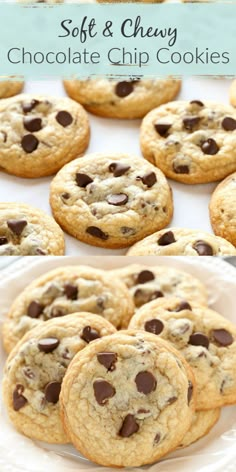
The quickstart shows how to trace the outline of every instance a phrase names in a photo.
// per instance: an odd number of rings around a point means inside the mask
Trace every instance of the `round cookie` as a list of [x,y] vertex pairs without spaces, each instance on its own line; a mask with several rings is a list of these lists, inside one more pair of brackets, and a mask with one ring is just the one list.
[[63,229],[76,238],[88,244],[108,248],[119,248],[126,247],[155,231],[164,227],[170,222],[173,213],[172,196],[170,187],[161,171],[153,166],[142,158],[124,154],[107,154],[95,153],[76,160],[67,165],[56,175],[51,184],[51,190],[50,201],[53,213],[55,218]]
[[162,106],[152,111],[144,118],[141,128],[141,146],[144,157],[161,169],[165,175],[175,180],[189,184],[205,183],[220,180],[236,170],[236,112],[232,106],[211,102],[191,101],[175,101]]
[[82,81],[78,80],[68,80],[64,81],[64,86],[66,91],[70,97],[80,103],[90,112],[103,117],[132,119],[144,117],[149,111],[158,106],[169,101],[173,100],[180,90],[181,81],[169,78],[164,78],[152,80],[142,79],[118,82],[113,80],[103,79],[90,79]]
[[73,444],[87,458],[103,466],[118,467],[140,466],[155,461],[177,446],[189,428],[193,416],[195,401],[195,393],[194,378],[191,370],[179,353],[166,343],[158,342],[156,337],[150,333],[129,331],[123,331],[106,337],[90,345],[75,357],[64,379],[60,398],[62,410],[63,424]]
[[0,256],[19,255],[64,255],[64,235],[61,229],[51,216],[38,209],[22,203],[0,203]]
[[42,326],[44,322],[52,318],[64,316],[76,312],[88,312],[100,315],[108,320],[116,327],[127,327],[134,310],[132,298],[127,288],[122,282],[115,278],[111,279],[109,273],[92,267],[84,266],[66,266],[51,271],[34,280],[14,301],[9,311],[8,316],[3,326],[3,338],[5,349],[9,352],[27,331],[38,325]]
[[50,175],[58,171],[63,165],[82,154],[86,150],[89,140],[89,124],[87,114],[81,106],[69,98],[21,94],[18,96],[6,99],[0,100],[0,118],[1,122],[0,139],[0,167],[7,172],[21,177],[34,178]]
[[155,255],[163,256],[168,255],[204,256],[236,255],[236,248],[229,242],[222,238],[203,231],[183,228],[168,228],[168,229],[156,232],[140,241],[130,248],[127,254],[128,256]]
[[236,80],[233,80],[230,87],[230,101],[231,105],[235,107],[236,105]]
[[197,410],[194,414],[193,420],[191,426],[189,430],[186,434],[178,447],[181,448],[187,447],[209,433],[219,419],[221,411],[220,407],[215,409],[198,411]]
[[217,186],[211,198],[209,208],[212,227],[215,234],[226,239],[236,247],[236,172],[228,177]]
[[116,331],[113,325],[103,318],[99,316],[87,313],[77,313],[66,317],[53,319],[33,329],[24,336],[11,353],[6,363],[3,384],[3,392],[4,400],[10,418],[18,431],[33,439],[41,440],[51,443],[64,443],[68,442],[60,417],[59,396],[62,380],[69,365],[74,356],[91,342]]
[[1,79],[0,84],[0,98],[7,98],[16,95],[21,92],[24,86],[24,82],[22,81],[10,80],[2,81]]
[[193,370],[196,379],[197,395],[196,410],[205,410],[220,407],[224,405],[236,403],[236,328],[232,323],[216,312],[206,307],[196,304],[187,302],[177,298],[170,298],[155,300],[141,307],[132,318],[130,322],[129,328],[136,329],[142,329],[160,336],[164,339],[172,344],[185,358]]
[[136,264],[132,264],[121,268],[110,271],[111,276],[117,277],[124,282],[132,295],[135,307],[137,308],[159,297],[171,297],[175,296],[192,301],[198,302],[203,305],[207,305],[207,292],[205,287],[199,279],[186,272],[166,266],[148,266]]

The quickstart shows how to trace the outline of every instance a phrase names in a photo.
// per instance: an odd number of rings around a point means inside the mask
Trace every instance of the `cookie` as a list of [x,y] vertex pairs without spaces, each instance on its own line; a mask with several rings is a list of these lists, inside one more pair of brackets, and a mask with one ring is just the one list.
[[0,101],[0,119],[1,123],[0,136],[0,163],[1,169],[9,173],[22,177],[32,178],[50,175],[58,171],[63,165],[82,154],[87,148],[89,140],[89,124],[87,114],[81,106],[68,98],[60,97],[61,98],[22,94],[18,96],[6,99]]
[[64,81],[64,86],[66,91],[70,97],[80,103],[90,112],[100,116],[114,118],[121,118],[131,119],[144,117],[148,112],[154,108],[175,98],[180,89],[181,81],[169,78],[161,78],[163,79],[149,80],[142,79],[118,82],[113,80],[103,79],[90,79],[82,81],[78,80],[68,80]]
[[140,308],[132,318],[129,327],[133,329],[141,329],[156,334],[172,344],[185,358],[193,370],[195,376],[197,389],[197,397],[196,410],[206,410],[223,406],[224,405],[236,403],[236,327],[232,323],[216,312],[206,307],[176,298],[163,299],[155,300]]
[[223,238],[224,238],[235,246],[236,246],[236,173],[229,176],[222,182],[217,186],[211,198],[209,208],[212,227],[215,234]]
[[189,273],[165,266],[148,266],[136,264],[131,264],[131,265],[110,271],[111,276],[117,277],[124,282],[132,295],[135,307],[138,308],[147,303],[159,297],[171,297],[175,296],[192,301],[198,302],[203,305],[207,305],[207,292],[205,286],[196,278]]
[[126,247],[155,231],[164,227],[169,223],[172,217],[173,210],[171,190],[162,172],[157,169],[142,158],[126,154],[109,154],[95,153],[73,161],[62,169],[52,181],[50,201],[54,217],[63,229],[76,238],[88,244],[108,248],[119,248]]
[[222,179],[236,170],[236,112],[231,106],[212,102],[194,100],[190,101],[175,101],[162,106],[152,111],[144,118],[141,128],[141,146],[144,157],[161,169],[165,175],[175,180],[188,184],[194,184],[212,182]]
[[26,287],[13,303],[3,327],[3,336],[5,348],[9,352],[23,335],[35,326],[39,325],[42,326],[44,322],[52,318],[64,316],[76,312],[88,312],[100,315],[111,322],[116,328],[127,327],[134,310],[132,298],[127,288],[122,282],[115,278],[111,279],[109,273],[92,267],[84,266],[65,266],[51,271],[34,280],[31,284]]
[[195,391],[194,380],[191,370],[179,354],[166,343],[160,342],[152,333],[125,331],[108,336],[89,345],[74,358],[65,376],[60,397],[64,427],[73,444],[85,457],[103,466],[118,467],[140,466],[155,461],[178,445],[189,428],[193,416],[195,400]]
[[220,407],[215,409],[199,411],[195,411],[193,419],[191,426],[189,430],[186,434],[178,447],[181,448],[187,447],[209,433],[219,419],[221,411]]
[[54,219],[42,211],[38,209],[22,203],[0,203],[0,256],[19,255],[64,255],[64,234]]
[[68,439],[63,429],[60,417],[59,396],[61,388],[61,384],[67,368],[75,355],[92,341],[115,332],[115,327],[102,317],[86,313],[80,313],[61,318],[56,318],[38,326],[26,334],[14,349],[7,360],[3,382],[3,390],[4,400],[10,418],[17,430],[33,439],[41,440],[51,443],[67,443]]
[[236,250],[231,243],[222,238],[203,231],[183,228],[168,228],[168,229],[156,232],[140,241],[130,248],[127,254],[128,256],[155,255],[163,256],[168,255],[204,256],[236,255]]
[[230,101],[231,105],[235,107],[236,105],[236,80],[233,80],[230,87]]
[[0,98],[7,98],[15,95],[21,92],[24,86],[24,82],[22,81],[10,80],[2,81],[1,79],[0,84]]

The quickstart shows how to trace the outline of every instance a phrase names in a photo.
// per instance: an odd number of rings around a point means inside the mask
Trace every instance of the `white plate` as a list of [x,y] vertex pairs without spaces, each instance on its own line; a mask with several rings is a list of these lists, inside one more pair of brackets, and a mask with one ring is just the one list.
[[[89,114],[91,125],[91,141],[87,152],[126,152],[141,156],[139,141],[139,134],[140,120],[116,120],[101,118]],[[199,229],[211,232],[208,210],[209,199],[217,183],[192,186],[170,181],[174,198],[174,217],[171,223],[172,226]],[[28,203],[50,213],[49,198],[49,187],[52,176],[38,179],[24,179],[6,174],[1,171],[0,202],[13,201]],[[198,99],[203,100],[214,100],[220,102],[229,103],[229,93],[230,79],[196,78],[187,78],[183,80],[182,90],[178,98],[189,100]],[[66,251],[67,255],[104,254],[125,254],[126,250],[111,250],[93,247],[80,242],[67,235],[66,240]],[[24,92],[60,96],[65,95],[61,81],[44,81],[27,82]]]
[[[34,442],[17,433],[9,422],[0,397],[0,472],[44,472],[48,470],[52,472],[69,472],[85,470],[92,472],[109,470],[97,466],[79,456],[72,446],[55,446]],[[144,469],[153,472],[223,472],[236,472],[236,406],[224,408],[220,420],[209,435],[186,449],[172,453],[160,462]],[[141,263],[151,265],[156,264],[170,266],[185,270],[197,276],[207,285],[209,293],[209,304],[230,320],[236,322],[235,303],[236,279],[236,269],[220,259],[216,258],[155,257],[143,257]],[[0,319],[1,323],[12,301],[23,288],[36,277],[47,271],[58,266],[81,263],[103,268],[121,267],[130,263],[140,262],[139,258],[107,257],[86,257],[86,259],[76,257],[46,258],[38,258],[29,257],[20,259],[0,271]],[[2,375],[2,371],[5,355],[1,346],[0,351],[0,378]],[[135,470],[144,470],[136,468]]]

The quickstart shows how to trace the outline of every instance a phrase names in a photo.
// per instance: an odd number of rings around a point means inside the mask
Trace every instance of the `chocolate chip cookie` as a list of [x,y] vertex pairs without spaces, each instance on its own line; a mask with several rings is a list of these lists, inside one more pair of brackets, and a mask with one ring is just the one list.
[[127,255],[131,256],[152,255],[175,255],[198,256],[211,256],[236,255],[236,250],[234,246],[225,239],[200,230],[196,230],[183,228],[168,228],[168,229],[156,232],[140,241],[130,248]]
[[168,299],[163,299],[155,300],[140,308],[132,318],[129,327],[133,329],[143,329],[159,336],[171,343],[174,347],[180,351],[193,370],[195,376],[197,389],[197,397],[196,410],[205,410],[214,408],[229,404],[236,403],[236,328],[232,323],[216,312],[206,307],[176,298]]
[[109,273],[98,269],[86,266],[68,266],[55,269],[34,280],[31,284],[26,287],[13,303],[9,311],[8,317],[3,327],[3,338],[5,347],[8,353],[14,347],[18,340],[22,338],[25,333],[35,326],[42,325],[51,318],[64,316],[76,312],[88,312],[97,314],[107,319],[116,327],[127,327],[134,310],[132,298],[127,288],[119,279],[110,277]]
[[188,430],[192,420],[195,402],[195,385],[191,369],[178,352],[166,343],[158,342],[158,338],[152,334],[143,332],[124,331],[106,337],[91,344],[74,358],[64,378],[60,400],[62,408],[63,423],[70,439],[79,451],[92,461],[105,466],[118,467],[140,466],[155,461],[176,447]]
[[6,364],[3,385],[4,400],[10,418],[18,430],[30,438],[45,441],[51,443],[67,443],[68,439],[63,429],[60,417],[59,398],[61,384],[67,368],[74,356],[91,342],[116,331],[113,325],[103,318],[99,316],[86,313],[79,313],[48,321],[28,332],[11,353]]
[[195,442],[204,436],[207,435],[219,419],[221,411],[220,407],[215,409],[198,411],[197,410],[194,414],[193,420],[191,426],[189,430],[186,434],[178,447],[184,448]]
[[95,153],[73,161],[62,169],[52,181],[50,202],[54,216],[62,228],[77,239],[92,245],[108,248],[119,248],[126,247],[139,240],[151,233],[166,226],[172,218],[173,211],[171,190],[162,172],[140,157],[124,154],[107,154]]
[[117,81],[105,79],[90,79],[82,81],[78,80],[68,80],[64,81],[64,86],[66,91],[70,97],[80,103],[90,112],[103,117],[132,119],[144,117],[148,112],[154,108],[175,98],[179,91],[181,83],[178,79],[165,78],[153,80],[142,79],[117,82]]
[[236,170],[236,112],[232,106],[211,102],[202,102],[198,100],[188,101],[175,101],[162,106],[152,111],[144,118],[141,128],[141,146],[144,157],[161,169],[165,175],[175,180],[189,184],[207,183],[222,179]]
[[24,86],[24,82],[23,81],[9,80],[4,81],[0,80],[0,98],[7,98],[16,95],[21,92]]
[[212,227],[215,234],[226,239],[236,247],[236,173],[229,176],[222,182],[217,186],[211,198],[209,208]]
[[64,255],[64,235],[61,229],[54,219],[40,210],[25,204],[19,203],[0,203],[0,256],[19,255]]
[[131,294],[136,308],[138,308],[147,303],[155,299],[162,297],[171,297],[175,296],[197,302],[203,305],[207,305],[207,292],[205,286],[196,278],[190,274],[167,266],[148,266],[136,264],[132,264],[122,268],[110,271],[111,276],[117,277],[125,283]]
[[36,96],[24,94],[18,96],[6,99],[0,101],[0,165],[1,169],[9,173],[22,177],[32,178],[50,175],[58,171],[63,165],[82,154],[86,150],[89,140],[89,124],[87,114],[81,106],[68,98],[63,98]]

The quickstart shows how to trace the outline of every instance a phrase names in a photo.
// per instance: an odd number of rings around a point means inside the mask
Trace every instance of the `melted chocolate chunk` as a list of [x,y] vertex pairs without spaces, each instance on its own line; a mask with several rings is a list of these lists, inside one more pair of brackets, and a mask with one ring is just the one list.
[[0,246],[7,244],[8,242],[7,238],[3,236],[1,236],[0,239]]
[[232,131],[236,129],[236,120],[230,117],[225,117],[222,122],[222,126],[225,131]]
[[34,132],[40,131],[42,128],[42,122],[41,118],[26,116],[28,117],[25,117],[23,122],[24,126],[24,127],[27,131]]
[[158,335],[163,331],[164,327],[164,325],[162,321],[158,319],[151,319],[153,320],[146,321],[144,326],[145,330],[145,331],[150,332],[156,335]]
[[194,104],[199,106],[200,107],[204,107],[203,101],[202,103],[200,100],[192,100],[191,102],[190,100],[190,104]]
[[121,194],[117,194],[109,195],[106,200],[111,205],[118,206],[125,205],[128,201],[128,196],[126,194],[120,193]]
[[40,351],[45,353],[49,353],[55,350],[58,346],[60,342],[59,339],[52,337],[47,337],[49,338],[44,338],[39,340],[38,345],[38,347]]
[[135,381],[137,388],[138,391],[146,395],[154,391],[156,388],[157,383],[155,378],[152,373],[148,372],[149,371],[145,371],[138,373],[136,376]]
[[88,228],[87,226],[86,232],[92,236],[102,240],[107,240],[109,237],[110,236],[106,233],[105,233],[99,228],[95,226],[89,226]]
[[137,175],[136,180],[141,180],[143,184],[150,188],[157,182],[156,174],[153,172],[149,172],[142,176],[138,176]]
[[155,129],[161,137],[166,137],[168,136],[168,132],[172,125],[167,123],[158,123],[154,124],[154,126]]
[[98,380],[93,383],[94,394],[96,399],[96,400],[99,405],[105,405],[109,399],[113,397],[115,395],[116,391],[112,385],[106,381],[104,380]]
[[70,194],[68,192],[64,192],[61,196],[63,199],[68,200],[70,198]]
[[200,241],[196,241],[193,246],[193,249],[195,249],[199,256],[213,256],[213,250],[211,246],[209,244],[202,240],[198,240]]
[[124,419],[122,426],[119,432],[119,434],[120,436],[125,438],[129,437],[135,433],[139,430],[139,426],[137,422],[136,421],[135,416],[131,414],[128,414]]
[[24,229],[27,225],[27,221],[22,219],[23,220],[11,219],[7,221],[7,225],[10,230],[16,235],[19,236],[21,235]]
[[119,163],[116,163],[114,162],[109,165],[109,171],[113,173],[114,177],[119,177],[125,174],[130,168],[130,166],[117,162]]
[[13,392],[13,407],[15,411],[19,411],[22,408],[27,404],[27,400],[22,394],[24,391],[24,386],[20,384],[18,384]]
[[33,99],[32,101],[28,103],[24,103],[22,104],[22,108],[24,113],[27,113],[33,110],[40,102],[37,100]]
[[100,338],[100,336],[99,332],[95,329],[91,328],[91,326],[86,326],[83,330],[82,334],[80,336],[85,342],[89,343],[94,340]]
[[230,332],[224,329],[215,329],[211,331],[211,336],[215,342],[216,341],[220,346],[226,347],[230,345],[234,342],[234,339]]
[[189,174],[190,172],[189,166],[184,164],[178,164],[174,162],[173,165],[173,171],[177,174]]
[[158,444],[160,442],[161,436],[158,432],[155,436],[154,441],[155,444]]
[[88,175],[81,173],[76,173],[76,182],[78,186],[82,188],[86,188],[87,185],[93,182],[93,179],[88,176]]
[[189,117],[185,117],[183,120],[183,125],[185,129],[189,131],[193,131],[193,130],[199,123],[201,118],[197,116],[191,116]]
[[189,384],[188,389],[187,397],[188,405],[189,405],[192,398],[193,392],[193,385],[191,381],[189,381],[188,384]]
[[56,118],[57,121],[61,126],[66,127],[70,125],[73,121],[71,114],[66,111],[61,111],[57,113]]
[[151,271],[147,270],[142,270],[137,276],[136,280],[136,284],[144,284],[148,282],[153,281],[155,279],[155,275]]
[[179,305],[173,310],[170,311],[179,312],[183,310],[188,310],[192,311],[192,307],[191,306],[188,302],[183,300],[184,301],[181,301]]
[[168,231],[162,235],[157,241],[160,246],[165,246],[173,243],[176,242],[174,235],[172,231]]
[[117,82],[115,89],[115,93],[118,97],[122,98],[127,96],[132,93],[134,89],[133,84],[134,83],[130,81],[130,82],[127,81]]
[[64,293],[68,299],[73,300],[77,300],[78,296],[78,288],[77,286],[72,284],[73,283],[65,283],[64,286]]
[[117,361],[117,354],[112,352],[102,352],[97,354],[97,358],[98,362],[104,366],[108,371],[114,371],[116,367],[115,365]]
[[58,402],[61,389],[61,382],[53,381],[47,384],[44,391],[45,393],[45,397],[48,402],[55,404]]
[[24,136],[23,137],[21,141],[21,145],[23,149],[26,153],[31,153],[36,150],[39,144],[39,142],[37,138],[33,135],[32,134],[28,134]]
[[174,397],[170,397],[167,401],[167,404],[170,405],[177,401],[177,397],[176,396],[172,396]]
[[217,144],[214,139],[209,138],[201,144],[201,150],[202,150],[204,154],[210,155],[214,155],[218,153],[219,149],[218,145]]
[[43,311],[44,310],[44,306],[37,301],[33,301],[28,305],[27,315],[32,318],[38,318]]
[[192,334],[189,339],[189,344],[196,346],[202,346],[208,349],[209,345],[209,341],[208,337],[204,334],[200,332],[196,332]]

